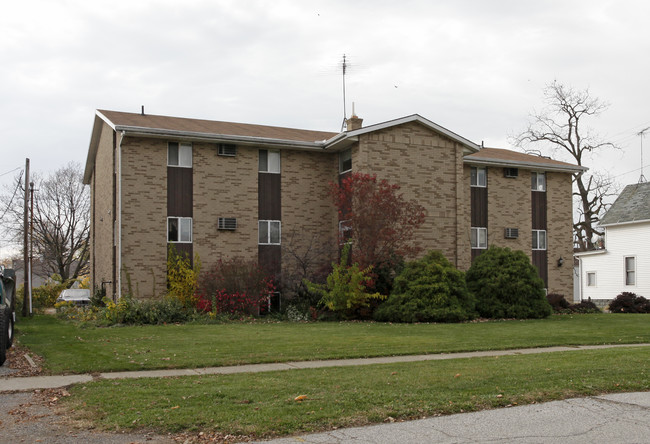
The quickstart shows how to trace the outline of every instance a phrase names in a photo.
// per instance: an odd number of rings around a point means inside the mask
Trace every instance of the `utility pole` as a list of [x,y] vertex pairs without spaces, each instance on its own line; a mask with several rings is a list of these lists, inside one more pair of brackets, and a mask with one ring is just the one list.
[[29,244],[30,248],[29,257],[29,299],[30,303],[29,310],[31,315],[32,311],[32,300],[33,278],[33,234],[34,224],[33,220],[34,206],[34,183],[32,180],[29,185],[30,185],[30,220],[29,227],[30,225]]
[[23,306],[22,313],[23,317],[26,317],[31,314],[31,299],[29,275],[31,273],[29,261],[29,252],[28,235],[29,225],[28,221],[29,205],[29,175],[30,159],[26,157],[24,191],[25,189],[24,200],[24,217],[23,232],[24,266]]

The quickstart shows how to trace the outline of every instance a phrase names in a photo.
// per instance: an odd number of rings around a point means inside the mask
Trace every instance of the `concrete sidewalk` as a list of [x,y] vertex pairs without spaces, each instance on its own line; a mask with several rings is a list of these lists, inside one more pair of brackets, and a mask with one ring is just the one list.
[[292,444],[296,443],[325,444],[337,444],[351,442],[356,444],[431,443],[443,444],[478,443],[598,444],[625,443],[650,443],[650,392],[612,394],[586,398],[577,398],[538,404],[438,417],[419,420],[336,430],[317,434],[296,436],[263,442],[267,444]]
[[94,374],[23,377],[0,377],[0,393],[5,392],[28,391],[40,389],[58,388],[80,383],[84,383],[97,379],[124,379],[225,374],[248,373],[334,367],[427,361],[499,356],[536,354],[569,351],[637,347],[649,347],[650,343],[642,344],[596,345],[588,346],[535,348],[457,353],[447,353],[424,355],[394,356],[386,357],[294,362],[245,365],[189,369],[151,370],[140,371],[114,372]]

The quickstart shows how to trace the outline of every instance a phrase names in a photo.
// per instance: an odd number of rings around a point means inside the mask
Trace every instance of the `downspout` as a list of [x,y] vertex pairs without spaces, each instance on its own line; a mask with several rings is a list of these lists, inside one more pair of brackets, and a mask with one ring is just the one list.
[[121,299],[121,276],[122,266],[121,243],[122,238],[121,235],[121,231],[122,223],[121,225],[122,211],[121,202],[122,198],[121,187],[122,182],[121,175],[121,162],[122,142],[125,135],[125,131],[120,131],[120,139],[118,145],[116,165],[117,163],[117,242],[117,255],[116,259],[117,265],[117,300]]

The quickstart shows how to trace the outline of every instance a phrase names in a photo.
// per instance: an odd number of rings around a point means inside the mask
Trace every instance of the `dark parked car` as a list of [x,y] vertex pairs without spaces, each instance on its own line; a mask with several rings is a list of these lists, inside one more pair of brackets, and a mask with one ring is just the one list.
[[6,350],[10,348],[13,344],[14,335],[15,313],[15,274],[14,270],[0,267],[0,365],[3,365],[6,359]]

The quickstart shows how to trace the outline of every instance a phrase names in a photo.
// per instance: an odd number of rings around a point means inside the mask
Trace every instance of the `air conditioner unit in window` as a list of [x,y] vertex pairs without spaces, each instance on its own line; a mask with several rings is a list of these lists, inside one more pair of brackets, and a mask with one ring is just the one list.
[[505,228],[505,238],[511,239],[515,239],[518,238],[518,229],[516,228]]
[[507,178],[514,178],[518,177],[518,168],[504,168],[504,176]]
[[236,145],[232,144],[218,144],[218,155],[223,156],[236,156]]
[[237,226],[237,219],[235,218],[227,218],[219,217],[218,220],[218,229],[221,230],[236,230]]

